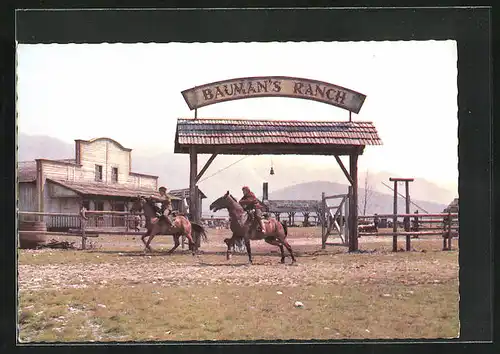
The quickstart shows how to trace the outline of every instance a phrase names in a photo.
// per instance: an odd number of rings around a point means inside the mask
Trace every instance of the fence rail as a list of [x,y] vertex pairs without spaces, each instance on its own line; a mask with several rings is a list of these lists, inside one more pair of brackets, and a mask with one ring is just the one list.
[[[44,212],[18,211],[19,219],[20,223],[32,219],[46,219],[47,230],[19,230],[19,232],[27,235],[34,234],[81,237],[82,243],[82,249],[86,249],[86,241],[87,237],[97,237],[101,234],[120,235],[143,235],[147,232],[135,231],[129,231],[129,229],[137,230],[140,225],[137,225],[137,216],[142,219],[143,213],[132,214],[125,211],[85,211],[86,219],[79,213],[64,213]],[[107,227],[116,228],[113,230],[102,230]],[[123,230],[115,230],[118,228],[123,228]]]
[[[404,231],[397,230],[397,225],[393,225],[393,231],[389,232],[360,232],[359,236],[393,236],[393,251],[397,252],[397,236],[406,236],[406,250],[411,251],[411,236],[416,236],[443,235],[443,250],[451,250],[453,236],[458,234],[459,229],[458,220],[458,213],[430,213],[408,214],[410,213],[394,214],[360,215],[357,219],[373,219],[388,218],[392,219],[393,223],[399,218],[403,218],[403,225]],[[438,224],[442,224],[431,227],[430,224]],[[429,224],[429,227],[424,227],[425,224]],[[418,219],[418,224],[414,221]],[[439,217],[443,219],[434,219]],[[425,218],[434,218],[428,220]]]
[[403,218],[407,217],[411,218],[418,217],[416,218],[435,217],[448,217],[450,216],[454,218],[458,217],[458,213],[429,213],[409,214],[403,213],[401,214],[388,214],[366,215],[358,215],[358,218],[363,219],[372,219],[376,217],[381,218],[392,218],[396,217],[399,218]]

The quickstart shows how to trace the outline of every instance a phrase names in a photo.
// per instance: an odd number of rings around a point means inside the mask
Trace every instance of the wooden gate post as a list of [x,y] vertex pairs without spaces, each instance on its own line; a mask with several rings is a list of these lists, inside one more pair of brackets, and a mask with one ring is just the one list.
[[196,184],[197,170],[197,153],[193,146],[190,150],[190,182],[189,186],[190,190],[190,212],[193,222],[198,222],[198,209]]
[[349,245],[351,235],[350,230],[350,216],[349,212],[350,208],[350,204],[352,193],[352,186],[349,186],[348,189],[347,199],[345,203],[345,209],[344,211],[346,223],[345,221],[344,226],[344,237],[346,245]]
[[[410,214],[410,203],[409,184],[409,180],[405,180],[406,202],[406,214]],[[407,233],[406,238],[406,251],[411,251],[411,235]],[[406,218],[405,216],[405,231],[408,232],[410,231],[410,219],[408,215]]]
[[357,164],[358,160],[358,152],[356,151],[355,153],[351,153],[350,158],[350,176],[352,180],[352,193],[350,196],[350,211],[349,213],[351,217],[350,229],[349,246],[349,252],[358,251],[358,187],[358,168]]
[[398,193],[397,195],[398,184],[397,186],[398,181],[394,179],[394,187],[393,214],[394,212],[393,219],[393,245],[392,250],[393,252],[397,252],[397,215],[398,211],[397,204],[397,199]]
[[325,192],[322,192],[322,197],[321,208],[319,218],[320,223],[321,221],[322,237],[322,249],[325,249],[326,247],[326,239],[325,220],[326,207]]

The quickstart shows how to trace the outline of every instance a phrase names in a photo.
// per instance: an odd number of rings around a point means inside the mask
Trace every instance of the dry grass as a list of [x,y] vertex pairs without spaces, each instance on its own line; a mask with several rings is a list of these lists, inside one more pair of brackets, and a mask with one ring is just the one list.
[[[172,237],[156,237],[152,244],[158,251],[150,255],[143,255],[140,240],[116,236],[97,239],[102,248],[90,251],[58,250],[19,251],[19,274],[20,304],[19,309],[20,339],[24,342],[85,341],[213,340],[387,338],[433,338],[454,337],[458,335],[458,251],[441,252],[441,239],[412,240],[413,247],[419,252],[391,252],[391,238],[381,240],[360,238],[360,248],[371,252],[347,255],[345,248],[331,246],[321,251],[316,229],[290,229],[291,243],[299,255],[297,266],[281,265],[275,249],[260,241],[253,243],[254,265],[248,267],[246,255],[236,255],[228,262],[223,255],[225,247],[220,240],[228,234],[226,230],[210,231],[210,244],[201,244],[205,253],[194,258],[186,251],[167,256],[162,250],[170,248]],[[294,301],[302,301],[304,308],[295,308]],[[399,247],[404,247],[403,238]]]

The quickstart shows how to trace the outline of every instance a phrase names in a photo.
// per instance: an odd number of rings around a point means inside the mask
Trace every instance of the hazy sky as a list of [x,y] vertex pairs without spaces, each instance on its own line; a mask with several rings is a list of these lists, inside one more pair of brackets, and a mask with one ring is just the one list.
[[[368,146],[359,161],[359,170],[390,171],[401,175],[425,178],[448,187],[456,188],[458,176],[457,137],[457,53],[455,41],[386,41],[382,42],[247,43],[141,44],[110,44],[18,45],[18,131],[32,135],[48,135],[68,142],[104,136],[111,137],[128,148],[164,146],[172,152],[177,117],[193,117],[180,92],[196,85],[238,77],[277,75],[301,77],[329,82],[355,90],[368,96],[359,114],[353,114],[353,121],[373,121],[383,141],[384,146]],[[318,102],[286,98],[255,98],[216,104],[198,110],[198,118],[226,117],[230,118],[312,120],[348,120],[348,111]],[[328,157],[301,157],[295,160],[305,163],[303,168],[320,166]]]

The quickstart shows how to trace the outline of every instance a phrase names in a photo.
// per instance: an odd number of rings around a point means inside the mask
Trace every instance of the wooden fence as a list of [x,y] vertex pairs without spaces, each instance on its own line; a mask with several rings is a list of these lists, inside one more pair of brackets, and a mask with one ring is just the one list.
[[122,235],[144,235],[146,231],[137,231],[136,227],[137,223],[137,217],[142,218],[143,214],[132,214],[128,212],[112,211],[85,211],[86,220],[80,213],[60,213],[38,212],[18,211],[19,221],[33,220],[40,221],[44,221],[47,225],[47,231],[36,231],[18,230],[24,234],[41,234],[59,236],[70,236],[81,237],[82,245],[82,249],[86,249],[86,242],[88,237],[98,237],[99,234]]
[[[452,250],[452,240],[454,235],[458,235],[459,228],[458,221],[458,213],[450,213],[406,214],[385,214],[365,216],[358,216],[358,219],[392,218],[393,226],[393,232],[360,232],[358,236],[393,236],[393,252],[397,251],[398,236],[406,236],[406,251],[411,251],[411,240],[412,236],[417,238],[421,236],[441,235],[443,238],[443,250]],[[403,230],[398,229],[399,218],[403,218]]]

